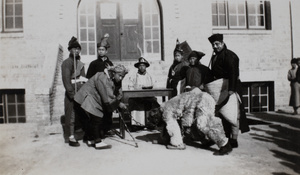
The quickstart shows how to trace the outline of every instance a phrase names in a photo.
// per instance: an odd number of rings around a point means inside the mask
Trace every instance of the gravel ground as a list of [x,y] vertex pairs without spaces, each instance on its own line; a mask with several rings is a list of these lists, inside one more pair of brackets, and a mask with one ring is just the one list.
[[229,155],[221,156],[216,156],[212,154],[219,149],[215,145],[208,149],[200,149],[198,143],[190,145],[184,150],[169,150],[163,145],[151,143],[159,135],[158,131],[148,131],[146,130],[132,133],[139,145],[137,149],[128,133],[125,139],[120,139],[117,135],[106,139],[104,141],[113,145],[112,149],[108,150],[96,150],[86,145],[80,141],[81,146],[76,148],[71,147],[64,143],[60,125],[42,127],[35,124],[9,124],[0,126],[0,175],[14,175],[18,174],[31,175],[43,175],[62,174],[66,175],[70,174],[75,175],[84,174],[88,175],[92,174],[123,175],[180,175],[178,174],[191,175],[213,174],[232,175],[277,175],[300,174],[300,115],[295,116],[284,113],[268,112],[270,113],[260,113],[248,115],[251,132],[240,134],[239,139],[239,147],[233,150]]

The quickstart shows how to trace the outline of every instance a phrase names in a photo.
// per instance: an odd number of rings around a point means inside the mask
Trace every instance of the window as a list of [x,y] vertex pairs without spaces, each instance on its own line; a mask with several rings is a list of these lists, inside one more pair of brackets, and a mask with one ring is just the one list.
[[245,111],[249,113],[253,112],[274,111],[274,82],[245,82],[243,83],[242,84],[243,89],[242,95],[242,99],[245,109]]
[[7,90],[0,90],[0,123],[24,123],[26,122],[25,111],[25,90],[23,89],[11,89]]
[[212,2],[212,20],[213,28],[218,29],[264,29],[271,30],[271,18],[270,1],[260,0],[234,0],[230,1],[218,0]]
[[22,0],[4,0],[3,13],[3,22],[2,31],[7,32],[18,32],[23,31],[23,7]]

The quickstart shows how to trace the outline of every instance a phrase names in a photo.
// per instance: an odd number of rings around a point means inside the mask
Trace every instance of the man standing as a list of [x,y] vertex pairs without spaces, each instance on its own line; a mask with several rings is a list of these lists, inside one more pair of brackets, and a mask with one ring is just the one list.
[[[227,49],[226,45],[223,41],[223,34],[214,34],[208,38],[208,39],[212,45],[214,51],[211,60],[210,64],[213,76],[215,80],[219,79],[223,79],[228,81],[228,96],[235,94],[238,99],[240,93],[236,91],[241,90],[241,83],[239,79],[239,59],[237,55],[231,50]],[[230,139],[230,143],[233,148],[238,147],[237,136],[238,138],[239,128],[243,132],[249,131],[249,126],[248,126],[243,105],[240,98],[236,101],[240,101],[237,108],[237,112],[239,115],[237,119],[237,126],[230,125],[230,131],[227,131],[227,135]],[[226,125],[226,121],[224,121],[224,125]],[[227,124],[228,126],[228,121]]]
[[65,90],[66,90],[65,95],[64,103],[65,117],[65,132],[64,134],[66,143],[69,143],[70,146],[79,146],[79,142],[75,139],[74,135],[75,125],[74,96],[76,92],[80,89],[83,84],[85,77],[84,63],[81,62],[80,59],[81,46],[80,45],[75,37],[72,37],[68,44],[68,49],[70,53],[68,58],[67,59],[63,61],[61,68],[62,72],[62,79]]

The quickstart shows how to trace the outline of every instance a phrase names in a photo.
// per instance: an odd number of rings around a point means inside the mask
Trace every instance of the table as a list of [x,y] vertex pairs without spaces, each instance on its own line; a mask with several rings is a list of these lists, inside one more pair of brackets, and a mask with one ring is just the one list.
[[[162,100],[163,102],[166,101],[165,97],[167,96],[169,100],[171,98],[172,92],[173,89],[169,88],[154,88],[152,89],[147,89],[129,90],[123,90],[123,95],[122,102],[127,105],[128,105],[128,102],[129,98],[144,97],[160,97],[164,98]],[[119,119],[120,125],[120,132],[121,138],[125,139],[125,124],[121,118]],[[121,115],[124,116],[124,114],[125,113],[121,112]]]

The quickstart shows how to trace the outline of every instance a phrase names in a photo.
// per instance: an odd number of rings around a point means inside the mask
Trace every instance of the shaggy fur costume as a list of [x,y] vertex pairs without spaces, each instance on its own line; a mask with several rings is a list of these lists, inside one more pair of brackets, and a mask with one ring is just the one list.
[[162,119],[166,125],[166,129],[170,137],[170,143],[171,145],[180,147],[183,143],[183,138],[181,133],[181,129],[177,121],[177,119],[181,121],[182,128],[191,128],[192,126],[196,126],[196,134],[200,135],[204,135],[208,138],[214,142],[220,147],[224,146],[227,143],[228,139],[226,138],[221,119],[214,116],[215,110],[215,101],[208,93],[204,92],[197,88],[193,89],[195,90],[181,94],[162,104],[160,109],[162,113]]

